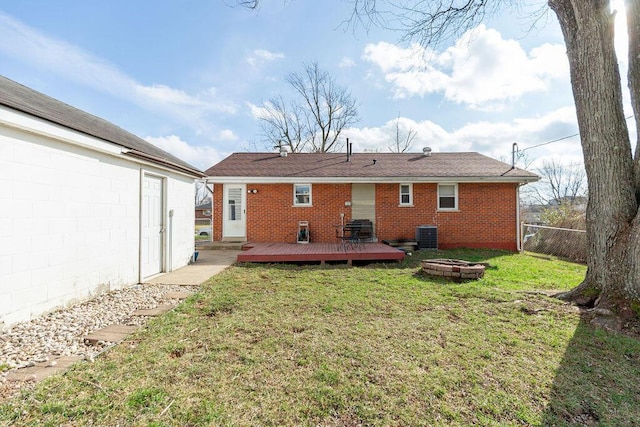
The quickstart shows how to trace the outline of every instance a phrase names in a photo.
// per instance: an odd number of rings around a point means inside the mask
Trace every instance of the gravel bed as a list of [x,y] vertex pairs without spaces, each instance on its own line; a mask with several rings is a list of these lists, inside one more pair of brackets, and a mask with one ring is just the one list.
[[47,362],[51,356],[78,356],[91,360],[112,343],[105,342],[95,346],[86,346],[82,339],[91,332],[113,324],[143,326],[149,318],[145,316],[132,316],[133,312],[140,309],[152,309],[161,304],[177,304],[181,301],[168,299],[164,295],[168,292],[197,292],[198,286],[164,285],[137,285],[135,286],[109,292],[65,309],[58,310],[41,316],[28,322],[17,323],[10,328],[0,331],[0,371],[5,371],[0,374],[0,399],[13,394],[25,383],[10,381],[6,378],[8,373],[17,369],[31,366],[41,362]]

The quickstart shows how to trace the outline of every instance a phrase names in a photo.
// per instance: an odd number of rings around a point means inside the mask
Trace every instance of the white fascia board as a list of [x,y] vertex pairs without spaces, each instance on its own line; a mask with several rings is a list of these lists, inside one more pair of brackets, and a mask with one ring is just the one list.
[[324,183],[328,184],[361,183],[441,183],[445,182],[460,183],[527,183],[538,181],[539,177],[239,177],[232,177],[226,176],[222,177],[210,176],[205,179],[210,183],[227,184],[231,183],[238,184],[258,184],[305,183],[320,184]]
[[148,166],[181,175],[192,177],[193,176],[184,172],[164,166],[160,164],[129,156],[125,156],[130,150],[117,144],[100,139],[49,121],[0,105],[0,125],[34,135],[55,140],[76,146],[117,157],[139,165]]
[[4,106],[0,106],[0,125],[1,125],[35,135],[75,145],[113,155],[118,155],[122,153],[122,147],[117,145],[82,133],[31,115]]

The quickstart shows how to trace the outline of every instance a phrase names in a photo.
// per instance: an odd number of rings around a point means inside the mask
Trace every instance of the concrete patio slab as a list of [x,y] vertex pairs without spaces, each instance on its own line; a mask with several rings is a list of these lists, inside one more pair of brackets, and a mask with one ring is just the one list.
[[198,260],[194,263],[168,273],[153,277],[144,283],[156,284],[175,285],[189,285],[196,286],[201,284],[230,266],[236,262],[237,256],[243,251],[229,250],[199,250]]

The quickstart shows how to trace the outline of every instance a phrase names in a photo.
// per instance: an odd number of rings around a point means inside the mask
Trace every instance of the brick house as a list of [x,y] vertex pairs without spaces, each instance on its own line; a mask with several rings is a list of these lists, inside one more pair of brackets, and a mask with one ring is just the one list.
[[351,219],[368,219],[372,221],[376,240],[415,239],[416,226],[429,225],[437,227],[438,247],[442,249],[458,247],[487,248],[518,250],[518,232],[519,186],[540,179],[537,175],[477,153],[432,153],[355,153],[349,156],[342,153],[234,153],[206,171],[208,181],[214,184],[213,237],[215,241],[296,242],[299,221],[308,221],[311,242],[336,242],[336,227]]
[[211,210],[212,206],[211,201],[208,201],[201,204],[195,206],[195,219],[198,220],[210,220],[211,218]]

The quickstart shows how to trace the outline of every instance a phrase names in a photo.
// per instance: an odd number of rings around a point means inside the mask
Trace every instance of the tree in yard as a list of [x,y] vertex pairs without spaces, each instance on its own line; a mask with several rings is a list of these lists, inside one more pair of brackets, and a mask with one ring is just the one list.
[[[586,277],[580,285],[559,297],[579,304],[601,308],[598,313],[613,313],[624,319],[640,317],[640,156],[640,143],[636,143],[634,155],[623,109],[622,83],[614,46],[614,15],[611,11],[610,0],[548,0],[548,5],[555,14],[564,36],[588,185],[587,227],[588,253]],[[523,4],[514,0],[470,0],[432,1],[413,0],[399,4],[390,0],[350,0],[353,4],[352,23],[380,23],[387,26],[399,21],[406,39],[418,40],[423,45],[434,44],[480,23],[487,14],[497,11],[500,6]],[[629,69],[627,78],[634,115],[638,119],[640,112],[640,0],[625,1],[628,32],[628,53]],[[640,135],[640,120],[636,120],[637,135]],[[384,20],[389,15],[393,20]]]
[[211,200],[212,190],[208,186],[206,182],[200,181],[195,181],[195,205],[200,205],[207,202]]
[[401,129],[400,118],[401,117],[397,117],[394,123],[394,138],[393,143],[389,146],[389,150],[394,153],[403,153],[411,150],[413,146],[414,141],[417,135],[417,131],[412,127],[410,127],[405,131]]
[[274,146],[287,146],[290,152],[326,152],[337,151],[343,148],[339,138],[344,129],[358,121],[358,115],[356,102],[346,88],[338,85],[328,72],[321,70],[316,62],[305,66],[303,73],[290,73],[285,80],[298,96],[294,100],[287,102],[281,97],[274,98],[265,103],[258,116],[264,136],[269,143]]

